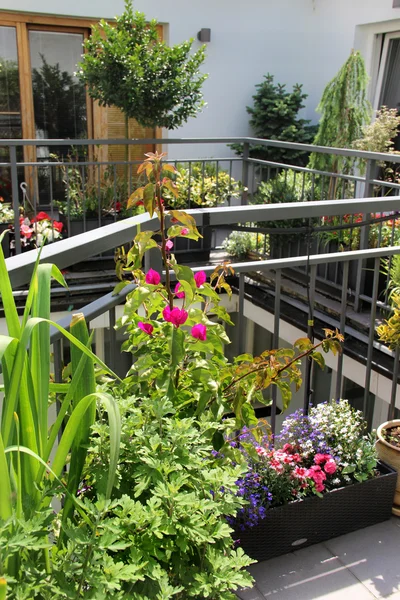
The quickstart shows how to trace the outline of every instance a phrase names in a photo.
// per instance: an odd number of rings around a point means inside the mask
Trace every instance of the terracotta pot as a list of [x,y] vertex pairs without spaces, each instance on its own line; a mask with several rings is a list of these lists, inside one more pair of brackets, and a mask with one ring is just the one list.
[[379,458],[394,468],[398,473],[392,513],[397,516],[400,516],[400,448],[397,448],[388,443],[383,437],[383,432],[387,429],[398,426],[400,427],[400,419],[399,419],[386,422],[380,425],[377,430],[377,438],[376,447]]

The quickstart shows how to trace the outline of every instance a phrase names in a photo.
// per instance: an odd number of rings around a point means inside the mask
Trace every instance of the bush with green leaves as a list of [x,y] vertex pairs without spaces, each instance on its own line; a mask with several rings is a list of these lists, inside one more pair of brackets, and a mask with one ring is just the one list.
[[[266,74],[262,83],[256,85],[257,93],[253,96],[254,106],[245,108],[251,117],[250,124],[256,137],[264,139],[276,140],[299,143],[311,143],[316,133],[316,127],[308,125],[311,121],[299,118],[299,111],[303,108],[307,95],[302,90],[302,85],[297,84],[293,86],[292,92],[287,91],[284,84],[274,84],[274,75]],[[268,147],[260,145],[251,145],[250,150],[250,157],[276,162],[297,165],[306,165],[308,154],[304,152],[277,147]],[[231,147],[241,154],[244,146],[235,144]]]
[[[264,182],[261,182],[256,193],[253,197],[251,203],[260,205],[310,201],[323,199],[323,193],[318,179],[309,174],[303,174],[291,169],[280,172],[276,177]],[[304,230],[308,225],[308,219],[291,219],[289,218],[284,220],[264,221],[256,223],[259,227],[270,228],[279,230],[287,228],[301,228]],[[285,244],[293,239],[298,239],[299,236],[303,237],[307,234],[304,232],[295,232],[278,236],[274,234],[271,241]],[[312,224],[317,224],[318,219],[312,219]]]
[[[251,232],[233,231],[224,241],[222,246],[227,251],[229,255],[238,258],[245,258],[250,251],[257,251],[263,253],[264,251],[264,235]],[[268,253],[268,243],[265,249]]]
[[104,106],[115,106],[121,109],[127,119],[134,118],[144,127],[165,127],[169,129],[177,128],[191,117],[195,117],[203,106],[201,87],[207,75],[200,73],[199,69],[205,58],[204,46],[195,52],[191,53],[192,40],[172,47],[159,40],[156,20],[146,21],[145,14],[133,11],[131,0],[126,0],[124,13],[117,17],[114,25],[104,20],[92,28],[92,34],[84,44],[85,52],[79,65],[78,75],[81,81],[87,85],[90,96]]
[[189,167],[178,165],[176,173],[175,183],[179,191],[178,195],[174,195],[169,189],[165,190],[164,198],[170,208],[178,209],[187,208],[188,206],[203,207],[213,207],[227,202],[233,198],[239,198],[245,189],[240,182],[231,177],[227,171],[218,168],[214,163],[208,162],[202,163],[194,163]]

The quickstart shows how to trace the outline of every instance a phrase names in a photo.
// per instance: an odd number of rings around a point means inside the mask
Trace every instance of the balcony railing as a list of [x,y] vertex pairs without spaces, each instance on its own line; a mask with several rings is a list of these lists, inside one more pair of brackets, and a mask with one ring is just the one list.
[[[23,249],[19,217],[22,211],[32,219],[41,211],[47,211],[53,224],[58,219],[63,223],[63,236],[67,237],[121,220],[132,212],[125,209],[127,198],[140,183],[136,172],[140,159],[121,160],[127,147],[129,156],[140,156],[145,150],[158,148],[168,152],[167,161],[181,168],[184,175],[185,203],[187,208],[207,207],[220,203],[224,206],[245,205],[260,201],[259,186],[273,184],[279,174],[282,189],[298,201],[307,202],[324,201],[327,205],[340,199],[390,197],[400,193],[400,183],[380,180],[381,163],[390,161],[395,171],[400,164],[400,156],[250,138],[231,138],[119,140],[2,140],[10,160],[1,164],[0,193],[6,205],[8,201],[14,210],[12,253],[19,254]],[[277,227],[264,219],[255,221],[255,212],[245,212],[242,220],[231,227],[260,234],[257,252],[276,258],[308,254],[325,254],[345,249],[364,249],[400,243],[400,228],[396,218],[400,204],[385,211],[380,204],[374,213],[367,213],[362,202],[342,215],[324,212],[316,218],[302,217],[296,224],[291,203],[284,212],[287,228]],[[252,151],[255,146],[329,155],[354,161],[353,167],[342,173],[328,172],[289,164],[252,158]],[[352,261],[347,285],[355,295],[355,309],[360,312],[363,302],[372,300],[372,284],[368,269],[373,265]],[[333,294],[339,294],[343,284],[343,273],[339,260],[331,267],[325,262],[317,268],[316,285],[329,285]],[[220,244],[221,234],[205,237],[195,251],[200,252]],[[242,155],[226,157],[226,145],[231,143],[241,144]],[[213,226],[214,231],[221,229],[228,235],[227,221]],[[218,157],[209,157],[209,146],[214,150],[221,147]],[[190,242],[186,248],[178,249],[177,254],[184,258]],[[2,222],[0,204],[0,229],[9,226]],[[280,201],[279,195],[267,201]],[[189,152],[200,157],[187,158]],[[239,180],[243,184],[242,192],[237,184]],[[296,267],[301,275],[305,267]],[[387,296],[379,299],[387,303]],[[330,224],[325,217],[332,218]]]
[[[310,338],[318,337],[323,326],[336,327],[345,335],[344,353],[339,355],[331,366],[337,372],[336,397],[341,397],[343,388],[343,367],[346,356],[356,357],[365,367],[363,411],[367,415],[371,413],[370,396],[372,371],[381,375],[381,397],[391,398],[387,415],[391,418],[400,399],[399,386],[399,352],[393,353],[377,343],[375,332],[377,321],[388,315],[386,308],[378,302],[381,258],[400,253],[399,246],[342,252],[337,252],[233,263],[238,282],[233,281],[238,298],[238,352],[242,352],[246,325],[251,315],[247,305],[257,303],[274,315],[272,331],[272,348],[278,347],[286,307],[294,303],[290,293],[291,279],[287,275],[289,269],[304,268],[307,301],[295,303],[298,327],[304,330]],[[320,201],[256,206],[217,207],[210,209],[193,209],[189,212],[195,219],[198,226],[203,228],[234,227],[243,222],[279,221],[292,218],[308,220],[325,216],[396,211],[399,206],[400,196],[375,198],[343,199],[331,203]],[[140,226],[141,230],[157,229],[157,218],[144,214],[133,217],[45,246],[40,259],[45,262],[54,262],[62,269],[131,241]],[[352,263],[373,260],[371,302],[361,302],[363,330],[359,325],[354,308],[357,299],[347,285]],[[323,300],[317,298],[317,272],[320,265],[340,263],[342,270],[342,288],[334,309],[324,310]],[[107,314],[110,331],[111,355],[115,359],[119,352],[114,330],[116,307],[124,301],[129,288],[115,296],[109,294],[84,307],[83,312],[89,322],[103,314]],[[29,280],[36,258],[36,251],[30,251],[7,259],[7,267],[14,287],[25,285]],[[56,379],[61,380],[62,352],[59,333],[53,332]],[[307,368],[304,389],[304,404],[306,408],[313,399],[311,385],[312,372]],[[271,422],[274,428],[278,405],[277,396],[272,394]],[[209,274],[215,267],[197,264],[192,270],[204,270]],[[151,266],[160,269],[160,265],[152,262],[154,257],[150,255],[146,259],[146,270]],[[261,301],[255,292],[262,289]],[[68,326],[69,317],[62,325]]]

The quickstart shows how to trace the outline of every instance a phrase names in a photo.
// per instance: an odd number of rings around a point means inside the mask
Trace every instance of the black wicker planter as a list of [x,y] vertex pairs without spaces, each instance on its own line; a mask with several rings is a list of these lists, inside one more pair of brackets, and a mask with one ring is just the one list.
[[256,526],[245,531],[236,531],[234,537],[240,541],[240,545],[249,556],[258,561],[262,561],[348,533],[386,520],[390,518],[397,477],[397,472],[384,463],[379,463],[380,476],[370,480],[352,485],[324,494],[323,498],[313,497],[268,510],[266,517]]

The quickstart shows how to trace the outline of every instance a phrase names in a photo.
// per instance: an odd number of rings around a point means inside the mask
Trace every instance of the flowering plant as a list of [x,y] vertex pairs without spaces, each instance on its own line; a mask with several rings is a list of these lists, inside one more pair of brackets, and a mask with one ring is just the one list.
[[280,435],[276,437],[274,447],[266,436],[261,442],[255,439],[251,430],[245,429],[233,444],[240,448],[248,463],[247,473],[237,481],[238,490],[237,494],[248,501],[248,505],[240,509],[236,518],[229,518],[229,522],[241,529],[254,526],[266,515],[269,508],[282,505],[315,494],[320,496],[325,492],[359,481],[364,481],[376,475],[377,458],[373,438],[364,434],[366,426],[361,413],[350,406],[347,400],[341,400],[320,404],[311,408],[308,416],[300,409],[285,419]]
[[13,221],[14,217],[14,212],[12,208],[11,209],[11,204],[5,202],[3,197],[0,196],[0,224],[5,223],[9,223]]
[[[326,227],[326,231],[322,230],[319,235],[324,244],[334,241],[338,242],[340,250],[350,249],[351,250],[358,250],[360,247],[360,237],[361,225],[347,229],[342,227],[347,224],[361,224],[363,221],[363,216],[360,212],[355,214],[347,214],[342,216],[322,217],[321,222],[322,227]],[[369,247],[374,248],[400,245],[400,218],[387,216],[387,220],[375,222],[372,221],[369,227]],[[371,213],[371,219],[380,219],[385,216],[380,213]]]
[[[44,244],[52,242],[62,238],[63,224],[49,216],[46,212],[40,211],[35,217],[31,218],[21,215],[19,219],[20,225],[20,230],[21,244],[22,248],[27,250],[35,247],[39,247]],[[14,231],[14,227],[10,227],[11,231]]]

